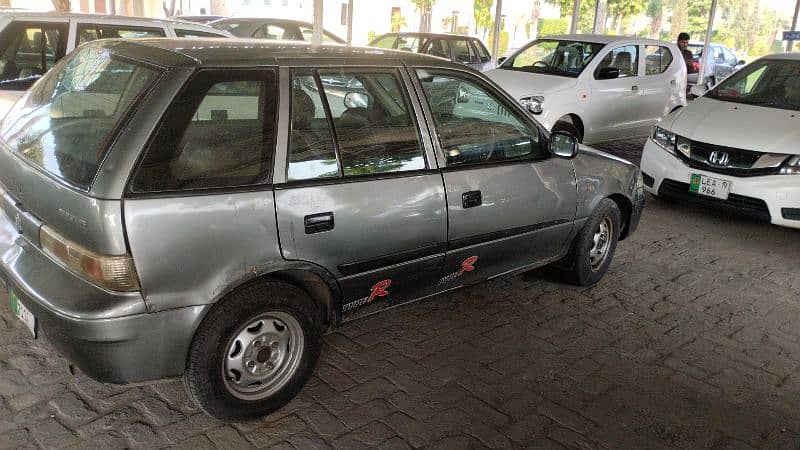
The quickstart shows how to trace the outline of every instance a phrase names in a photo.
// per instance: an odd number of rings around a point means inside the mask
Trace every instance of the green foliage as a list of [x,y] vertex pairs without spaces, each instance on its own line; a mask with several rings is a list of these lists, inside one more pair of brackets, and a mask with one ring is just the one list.
[[[590,0],[582,0],[580,6],[578,29],[578,33],[591,33],[593,28],[595,3]],[[573,0],[546,0],[550,3],[559,7],[562,19],[563,18],[571,17],[573,12]],[[564,32],[569,29],[570,22],[566,19],[564,19],[567,23],[567,28]],[[539,35],[543,34],[541,27],[539,30]],[[613,0],[609,0],[610,4]]]
[[482,30],[482,34],[485,36],[488,29],[492,28],[494,22],[493,18],[492,7],[494,4],[494,0],[474,0],[473,12],[475,23],[475,32],[477,33]]
[[568,23],[567,19],[558,18],[560,19],[538,19],[538,35],[541,36],[553,35],[562,34],[566,33],[568,29]]
[[375,31],[369,31],[368,34],[367,42],[373,42],[377,36]]

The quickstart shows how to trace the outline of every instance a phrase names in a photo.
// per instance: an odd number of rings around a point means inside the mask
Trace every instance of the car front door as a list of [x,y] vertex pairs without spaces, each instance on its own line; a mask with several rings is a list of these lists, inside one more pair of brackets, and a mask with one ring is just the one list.
[[[634,44],[626,44],[609,49],[601,58],[594,71],[591,87],[590,101],[587,107],[588,122],[591,127],[592,141],[603,141],[619,139],[635,136],[640,130],[642,119],[642,110],[643,102],[640,90],[641,84],[639,61],[640,47]],[[600,79],[599,70],[605,67],[613,67],[619,69],[619,77],[612,79]]]
[[407,92],[408,74],[401,68],[324,69],[298,68],[287,74],[291,101],[287,162],[282,168],[285,181],[276,187],[277,214],[282,254],[286,259],[303,261],[323,267],[338,279],[342,293],[341,315],[348,319],[433,293],[443,263],[447,229],[445,194],[441,176],[433,164],[431,144],[425,128],[418,128],[419,105]]
[[574,172],[571,161],[549,157],[544,148],[544,136],[513,100],[469,72],[439,69],[418,69],[417,74],[422,94],[427,101],[430,124],[435,127],[441,169],[447,195],[448,225],[447,254],[442,275],[438,282],[439,290],[445,290],[522,268],[545,263],[558,257],[564,250],[573,225],[576,208],[576,189]]

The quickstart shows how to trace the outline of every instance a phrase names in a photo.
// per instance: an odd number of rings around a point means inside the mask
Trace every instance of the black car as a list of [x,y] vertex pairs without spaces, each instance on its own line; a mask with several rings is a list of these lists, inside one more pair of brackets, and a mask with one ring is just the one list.
[[367,45],[374,47],[401,50],[432,55],[445,58],[455,62],[465,64],[479,71],[485,71],[493,68],[490,53],[479,39],[463,35],[428,33],[403,32],[383,34]]

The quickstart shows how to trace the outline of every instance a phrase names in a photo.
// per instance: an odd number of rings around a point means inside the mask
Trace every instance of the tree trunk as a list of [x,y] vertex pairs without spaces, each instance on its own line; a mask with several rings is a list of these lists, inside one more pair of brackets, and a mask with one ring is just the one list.
[[660,35],[661,28],[663,20],[663,8],[661,8],[654,17],[651,18],[650,33],[649,37],[653,39],[659,39]]
[[594,29],[596,29],[598,34],[604,34],[605,30],[605,25],[607,14],[607,0],[595,0],[599,3],[599,7],[597,10],[597,15],[594,20]]
[[541,0],[533,0],[533,2],[530,19],[530,33],[528,37],[530,39],[534,39],[538,38],[538,21],[540,13],[541,4]]
[[56,11],[57,12],[61,13],[65,13],[70,12],[71,7],[70,2],[70,0],[52,0],[53,5]]

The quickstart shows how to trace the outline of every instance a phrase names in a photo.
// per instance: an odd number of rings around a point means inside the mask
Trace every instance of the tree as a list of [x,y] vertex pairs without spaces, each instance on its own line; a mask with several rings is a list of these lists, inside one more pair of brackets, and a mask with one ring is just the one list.
[[540,13],[541,7],[541,0],[532,0],[532,6],[529,23],[530,27],[526,29],[526,34],[529,39],[536,39],[538,36],[538,21]]
[[[587,33],[592,31],[594,20],[594,3],[589,0],[582,0],[580,4],[578,28],[577,32],[583,32]],[[560,7],[560,11],[561,17],[568,17],[572,16],[574,5],[573,0],[550,0],[549,2]],[[613,0],[609,0],[610,3]]]
[[663,20],[663,4],[662,0],[649,0],[647,5],[646,12],[647,16],[651,19],[649,37],[655,39],[659,38]]
[[492,12],[491,10],[495,0],[474,0],[473,11],[475,22],[475,31],[476,35],[482,29],[482,37],[485,41],[487,30],[492,27],[494,23]]
[[399,32],[402,28],[406,26],[407,24],[405,17],[400,14],[399,12],[395,12],[391,18],[391,32]]
[[670,40],[675,41],[679,33],[685,31],[688,23],[688,0],[671,0],[670,10],[673,12],[670,20],[671,24],[670,33]]
[[52,0],[53,5],[56,11],[60,13],[65,13],[70,11],[71,9],[70,0]]
[[615,23],[618,27],[617,32],[620,34],[626,34],[629,32],[628,27],[630,23],[631,19],[645,11],[645,0],[608,0],[608,13],[614,17]]
[[415,6],[417,11],[419,11],[420,15],[420,25],[419,32],[431,32],[431,14],[432,8],[436,1],[437,0],[412,0],[412,2]]

